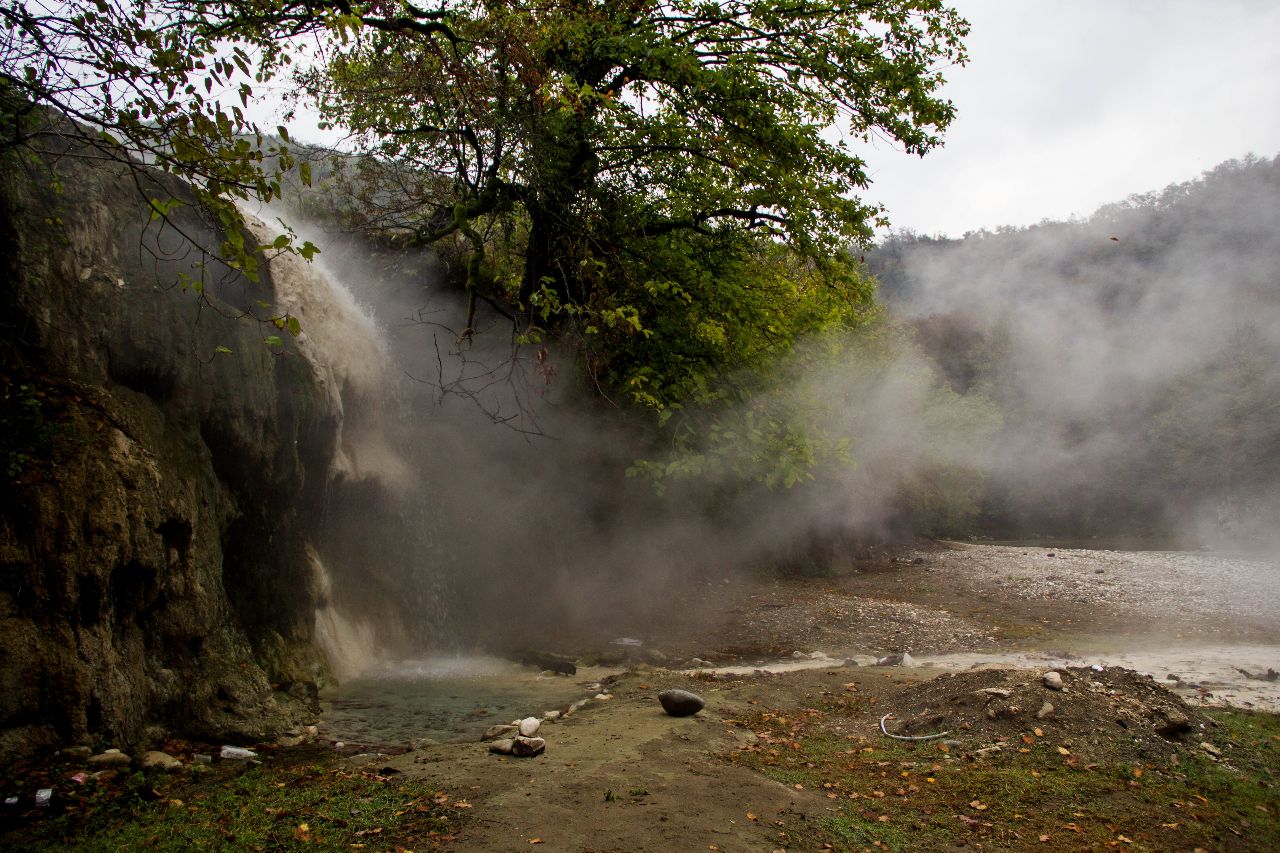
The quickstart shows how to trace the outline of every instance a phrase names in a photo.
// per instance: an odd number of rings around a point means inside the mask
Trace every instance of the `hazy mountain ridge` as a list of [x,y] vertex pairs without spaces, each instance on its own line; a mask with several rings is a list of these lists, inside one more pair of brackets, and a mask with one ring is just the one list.
[[998,454],[992,459],[985,527],[997,535],[1142,533],[1221,545],[1266,538],[1280,500],[1280,412],[1277,408],[1280,354],[1280,159],[1249,158],[1224,163],[1199,178],[1103,207],[1088,219],[972,233],[959,240],[900,233],[888,239],[868,260],[890,309],[914,326],[921,344],[958,392],[982,391],[1000,405],[1007,419]]

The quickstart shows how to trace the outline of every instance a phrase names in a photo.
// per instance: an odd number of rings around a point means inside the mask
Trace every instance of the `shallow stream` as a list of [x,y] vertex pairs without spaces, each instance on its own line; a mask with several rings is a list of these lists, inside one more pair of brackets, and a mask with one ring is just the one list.
[[398,661],[384,664],[321,695],[323,733],[332,740],[365,745],[413,744],[431,741],[478,740],[487,727],[532,715],[538,717],[551,710],[561,710],[573,701],[595,694],[606,671],[580,669],[576,676],[543,676],[534,669],[498,658],[462,655]]

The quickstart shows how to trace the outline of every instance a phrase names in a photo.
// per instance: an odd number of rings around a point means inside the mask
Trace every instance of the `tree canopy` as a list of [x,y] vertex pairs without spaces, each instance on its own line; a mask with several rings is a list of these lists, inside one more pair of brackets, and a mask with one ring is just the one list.
[[0,9],[5,28],[0,54],[0,83],[9,102],[53,105],[197,184],[228,221],[236,216],[226,197],[278,196],[280,172],[294,165],[287,138],[264,158],[263,134],[244,113],[255,87],[294,63],[300,93],[331,123],[348,131],[362,154],[359,224],[425,247],[451,240],[466,257],[464,282],[470,303],[460,337],[472,336],[477,299],[510,317],[518,342],[556,336],[571,343],[594,387],[663,412],[692,400],[723,400],[726,377],[786,352],[800,336],[863,322],[872,289],[847,253],[849,245],[867,240],[884,211],[861,197],[870,181],[856,147],[876,137],[921,155],[938,145],[955,107],[940,95],[944,69],[965,61],[966,22],[939,0],[666,0],[379,0],[355,4],[346,0],[66,0],[8,0]]

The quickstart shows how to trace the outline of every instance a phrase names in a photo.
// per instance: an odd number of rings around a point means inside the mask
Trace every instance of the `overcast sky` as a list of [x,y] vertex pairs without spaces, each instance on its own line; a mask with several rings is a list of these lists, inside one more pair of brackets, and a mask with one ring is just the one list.
[[866,154],[875,184],[866,197],[887,205],[894,225],[924,233],[957,236],[978,228],[1087,215],[1103,204],[1193,178],[1222,161],[1252,153],[1271,158],[1280,153],[1280,3],[1275,0],[952,0],[972,24],[969,66],[949,70],[947,94],[960,109],[944,146],[922,159],[895,151],[882,143]]

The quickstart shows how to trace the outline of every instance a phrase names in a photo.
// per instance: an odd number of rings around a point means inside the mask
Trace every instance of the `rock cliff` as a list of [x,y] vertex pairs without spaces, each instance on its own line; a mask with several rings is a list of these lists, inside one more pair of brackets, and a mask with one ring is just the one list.
[[[0,758],[58,743],[80,742],[137,747],[171,732],[213,739],[261,739],[308,716],[325,667],[313,644],[314,615],[324,590],[307,555],[308,530],[317,516],[334,450],[337,418],[310,364],[287,339],[274,348],[265,344],[274,296],[269,270],[254,283],[201,251],[224,240],[184,187],[165,177],[105,159],[70,128],[55,123],[36,142],[40,155],[8,153],[0,177],[0,665]],[[149,198],[181,200],[167,222],[150,217]],[[179,284],[181,272],[203,283],[203,294]]]

